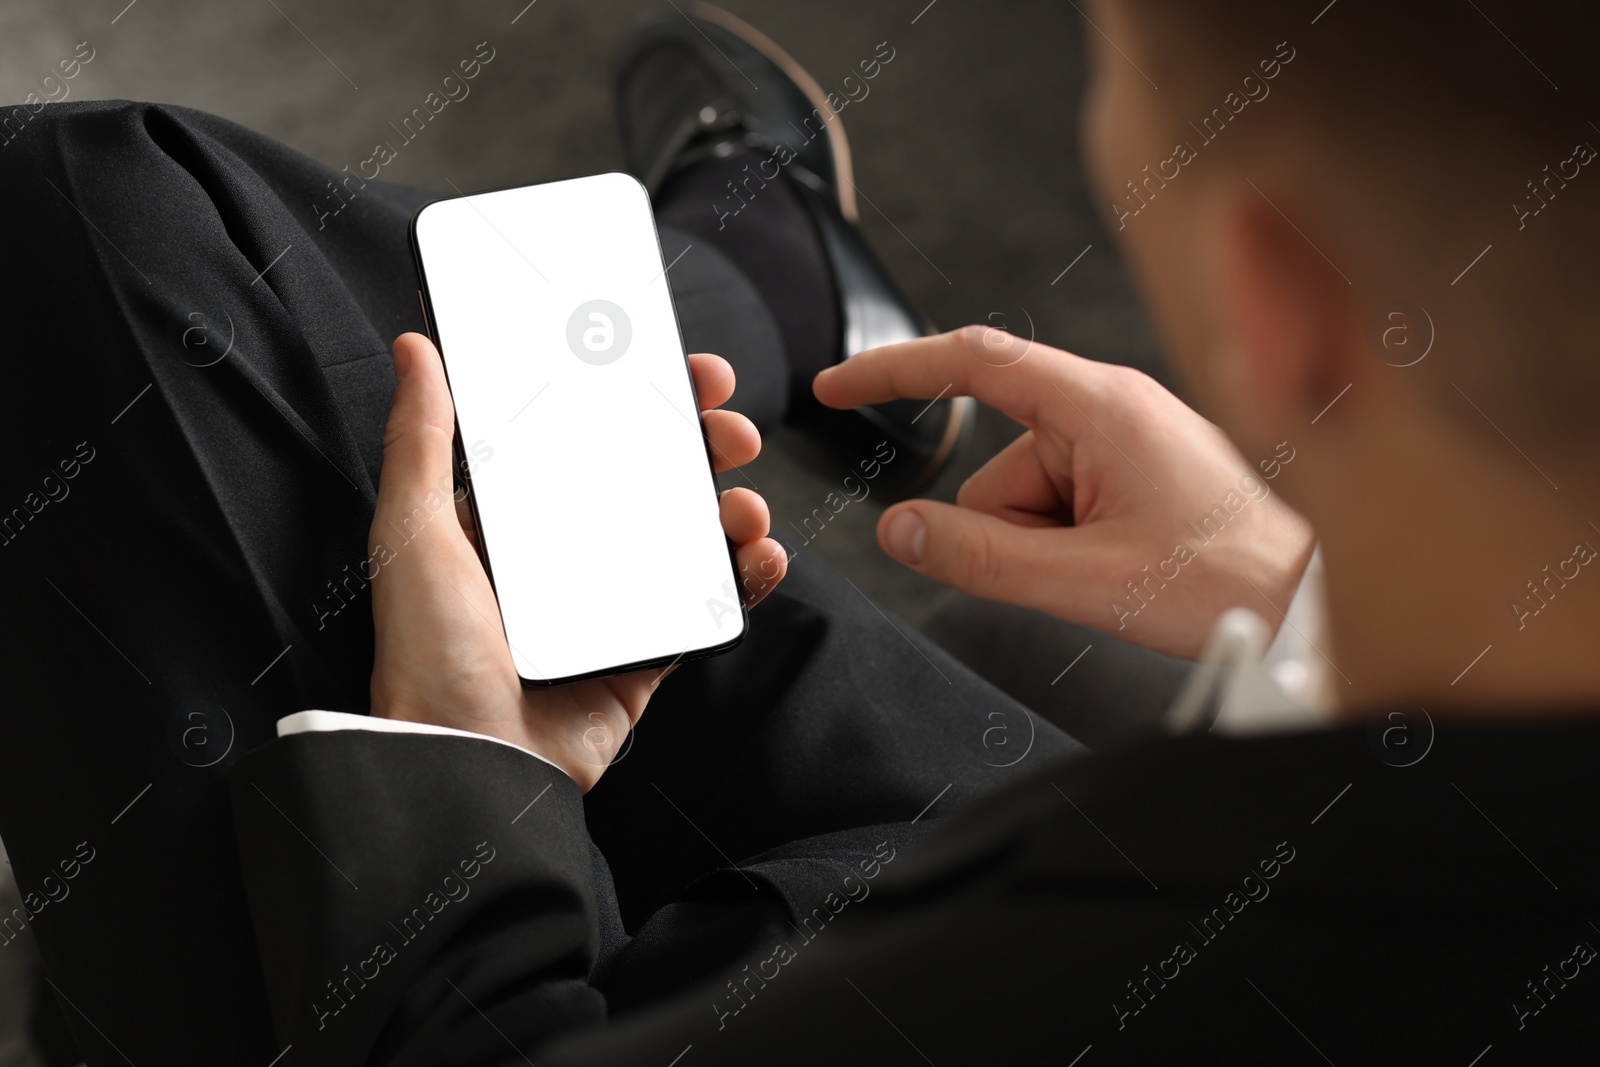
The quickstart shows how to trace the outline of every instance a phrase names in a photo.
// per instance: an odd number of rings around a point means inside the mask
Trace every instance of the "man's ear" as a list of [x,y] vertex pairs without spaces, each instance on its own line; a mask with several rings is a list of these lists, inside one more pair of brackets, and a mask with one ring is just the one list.
[[1222,286],[1227,349],[1212,357],[1228,365],[1219,369],[1229,384],[1226,416],[1240,441],[1276,440],[1291,428],[1307,426],[1354,378],[1352,342],[1360,344],[1353,286],[1304,235],[1255,190],[1247,187],[1231,200],[1223,227]]

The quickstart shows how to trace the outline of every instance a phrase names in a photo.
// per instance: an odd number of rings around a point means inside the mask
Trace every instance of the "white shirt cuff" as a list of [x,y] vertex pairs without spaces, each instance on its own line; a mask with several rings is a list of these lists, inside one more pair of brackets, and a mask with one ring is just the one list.
[[348,730],[449,736],[488,741],[515,749],[542,761],[561,771],[560,767],[538,753],[495,736],[436,725],[325,710],[306,710],[283,717],[277,721],[277,737],[303,733]]

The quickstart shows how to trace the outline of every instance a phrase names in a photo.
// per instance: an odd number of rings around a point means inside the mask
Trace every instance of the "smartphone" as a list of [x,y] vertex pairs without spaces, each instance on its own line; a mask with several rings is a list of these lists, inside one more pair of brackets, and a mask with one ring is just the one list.
[[741,642],[748,628],[730,544],[721,528],[717,488],[648,196],[639,181],[618,172],[435,200],[412,218],[411,233],[428,331],[441,352],[456,411],[456,456],[478,531],[479,554],[496,593],[511,654],[524,686],[544,686],[659,666],[726,651]]

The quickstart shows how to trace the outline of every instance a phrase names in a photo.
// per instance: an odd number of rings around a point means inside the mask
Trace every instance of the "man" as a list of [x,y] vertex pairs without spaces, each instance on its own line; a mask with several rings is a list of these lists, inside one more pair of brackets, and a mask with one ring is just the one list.
[[[1311,519],[1329,565],[1330,643],[1321,653],[1337,708],[1328,727],[1234,740],[1202,735],[1059,765],[988,799],[872,883],[886,855],[866,851],[815,908],[771,921],[715,981],[544,1057],[551,1062],[906,1060],[1248,1059],[1555,1061],[1580,1055],[1593,993],[1579,983],[1594,957],[1596,677],[1592,648],[1600,602],[1579,583],[1596,552],[1587,408],[1540,392],[1556,366],[1588,386],[1593,374],[1573,353],[1594,208],[1562,192],[1594,155],[1584,132],[1488,25],[1450,23],[1448,49],[1419,39],[1441,12],[1378,16],[1349,6],[1285,22],[1276,10],[1231,4],[1235,16],[1165,14],[1140,4],[1101,8],[1090,128],[1096,174],[1180,364],[1251,463],[1161,389],[1135,375],[979,328],[867,352],[817,378],[817,397],[834,406],[970,393],[1014,415],[1030,431],[966,485],[957,507],[916,501],[890,509],[879,528],[885,550],[909,566],[981,594],[1048,610],[1193,656],[1222,608],[1242,604],[1279,619],[1312,550],[1307,528],[1257,488],[1268,477]],[[552,776],[540,861],[519,875],[525,890],[572,903],[491,924],[456,937],[449,962],[413,977],[412,998],[387,1017],[397,1063],[447,1057],[471,1040],[485,1062],[505,1062],[603,1010],[595,986],[579,981],[608,951],[582,857],[555,851],[575,830],[575,787]],[[300,775],[308,811],[390,794],[391,772],[375,767],[334,783],[339,743],[322,737],[253,756],[256,775]],[[307,913],[350,930],[357,904],[310,860],[302,876],[259,902],[281,938],[308,935]],[[514,713],[486,722],[460,691],[373,712],[476,728],[549,754],[548,720]],[[1446,191],[1430,192],[1434,169],[1466,149],[1408,142],[1423,114],[1440,124],[1481,111],[1484,162]],[[449,425],[435,358],[420,339],[402,338],[396,354],[413,368],[395,409],[398,426]],[[377,598],[379,646],[433,647],[448,629],[395,576],[395,607]],[[1495,193],[1545,139],[1561,158],[1545,190],[1509,221]],[[336,958],[317,950],[278,953],[284,982],[329,972]],[[1516,359],[1493,360],[1526,307],[1543,309]],[[698,890],[707,913],[748,909],[727,880]],[[1570,48],[1541,35],[1543,60],[1582,85]],[[1529,215],[1566,204],[1570,222],[1531,233]],[[1425,105],[1420,84],[1454,73],[1445,101]],[[445,460],[389,457],[397,480]],[[1440,341],[1404,339],[1431,315]],[[653,951],[643,933],[620,958]],[[414,803],[408,820],[445,825]]]
[[[973,479],[954,508],[913,500],[886,512],[879,531],[886,552],[922,572],[1192,656],[1224,609],[1245,605],[1279,621],[1318,541],[1327,564],[1329,640],[1317,647],[1329,693],[1254,735],[1201,733],[1047,765],[976,803],[909,849],[914,830],[859,825],[724,860],[639,921],[621,921],[605,864],[592,856],[579,799],[622,736],[578,752],[560,715],[516,705],[496,636],[426,590],[442,574],[487,597],[461,528],[438,527],[375,586],[374,715],[468,729],[482,738],[302,731],[261,746],[231,772],[238,846],[278,1036],[318,1062],[999,1062],[1308,1061],[1574,1062],[1586,1055],[1595,953],[1598,671],[1591,654],[1600,604],[1584,583],[1595,540],[1590,367],[1579,357],[1595,210],[1577,195],[1592,152],[1581,129],[1591,17],[1563,9],[1507,38],[1486,15],[1432,4],[1378,14],[1349,3],[1301,12],[1244,0],[1199,13],[1097,4],[1090,138],[1096,177],[1178,365],[1231,440],[1144,378],[980,328],[874,349],[818,376],[816,396],[836,408],[947,393],[975,395],[1020,419],[1029,432]],[[408,335],[394,349],[400,371],[376,515],[401,509],[447,468],[448,396],[432,346]],[[838,744],[836,793],[866,790],[937,747],[914,728],[864,761]],[[903,663],[848,665],[869,715],[888,689],[922,685]],[[1212,643],[1261,644],[1261,627],[1229,623]],[[1530,179],[1510,217],[1495,194],[1511,173]],[[746,752],[725,745],[701,765],[719,773]],[[769,774],[789,769],[748,732]],[[630,720],[646,693],[622,683]],[[1402,348],[1395,327],[1437,342]],[[809,779],[827,770],[796,747]],[[806,794],[824,823],[830,795]],[[710,979],[677,991],[678,972]]]

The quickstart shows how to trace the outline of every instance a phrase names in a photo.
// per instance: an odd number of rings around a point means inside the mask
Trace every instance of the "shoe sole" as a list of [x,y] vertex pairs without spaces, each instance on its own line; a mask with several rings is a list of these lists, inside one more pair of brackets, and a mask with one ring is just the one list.
[[932,456],[921,471],[899,490],[897,495],[902,498],[910,497],[927,485],[941,472],[963,438],[965,430],[972,421],[976,403],[972,397],[961,396],[950,399],[946,425],[940,440]]

